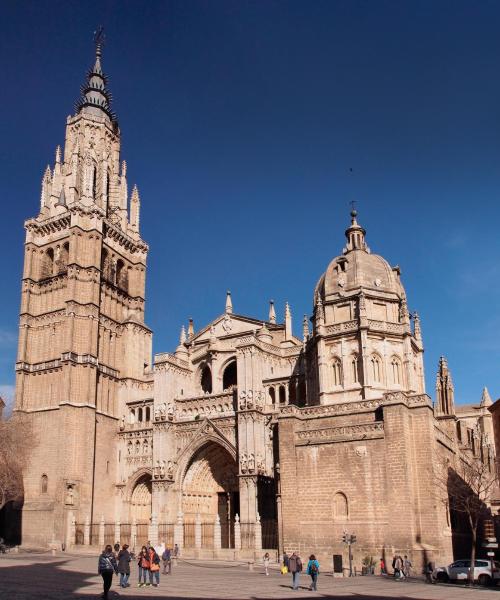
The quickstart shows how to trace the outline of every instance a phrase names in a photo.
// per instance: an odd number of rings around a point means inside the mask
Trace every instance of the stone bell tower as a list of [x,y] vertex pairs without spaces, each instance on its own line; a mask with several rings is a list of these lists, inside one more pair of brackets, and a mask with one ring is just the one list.
[[45,544],[53,540],[64,540],[70,519],[98,521],[111,515],[114,507],[117,464],[115,440],[119,420],[129,397],[150,396],[151,331],[144,325],[145,280],[148,245],[140,238],[139,227],[140,198],[135,186],[129,199],[125,162],[120,163],[120,132],[101,64],[102,36],[96,41],[95,61],[87,76],[75,114],[67,118],[64,148],[57,147],[54,167],[47,167],[43,177],[39,215],[26,221],[25,259],[22,285],[18,355],[16,369],[16,410],[30,415],[33,426],[32,454],[24,477],[23,544]]

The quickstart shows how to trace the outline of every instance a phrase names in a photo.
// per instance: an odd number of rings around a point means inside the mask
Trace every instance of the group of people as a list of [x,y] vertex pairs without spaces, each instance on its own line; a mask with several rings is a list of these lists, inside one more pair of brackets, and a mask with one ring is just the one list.
[[[299,555],[294,551],[290,556],[285,552],[283,556],[283,560],[282,573],[291,573],[292,577],[292,590],[298,590],[299,588],[300,573],[303,571],[303,564]],[[314,554],[310,554],[305,573],[311,577],[311,583],[308,590],[317,591],[317,583],[320,570],[320,565]]]
[[149,541],[143,546],[136,558],[129,550],[129,546],[125,544],[121,547],[118,542],[114,546],[106,545],[98,560],[98,572],[103,580],[103,598],[107,599],[112,582],[113,574],[120,575],[120,587],[124,588],[129,587],[130,567],[132,560],[137,559],[138,571],[138,587],[159,587],[161,566],[163,562],[163,574],[172,574],[172,558],[179,556],[179,549],[176,543],[173,549],[164,546],[161,551],[161,558]]
[[401,557],[401,555],[395,555],[393,558],[392,565],[394,573],[394,578],[401,581],[410,577],[412,568],[412,563],[408,556]]

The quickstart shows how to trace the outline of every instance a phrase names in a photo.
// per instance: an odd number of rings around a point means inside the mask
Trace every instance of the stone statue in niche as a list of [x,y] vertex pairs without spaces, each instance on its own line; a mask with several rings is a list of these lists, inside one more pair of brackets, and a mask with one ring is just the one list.
[[168,406],[168,420],[171,421],[173,420],[175,411],[175,405],[171,403]]
[[157,459],[156,464],[153,470],[153,475],[155,479],[158,479],[160,476],[161,469],[159,459],[158,461]]
[[74,490],[72,485],[68,485],[66,493],[65,504],[70,505],[74,505]]
[[173,479],[173,464],[171,460],[168,461],[167,470],[167,475],[168,479]]
[[124,430],[125,426],[125,417],[123,414],[120,420],[120,427],[119,425],[120,430]]
[[252,452],[249,456],[248,461],[248,470],[251,474],[252,473],[255,471],[255,458],[253,453]]
[[241,468],[241,472],[245,474],[247,472],[248,468],[247,456],[246,453],[243,453],[240,460]]

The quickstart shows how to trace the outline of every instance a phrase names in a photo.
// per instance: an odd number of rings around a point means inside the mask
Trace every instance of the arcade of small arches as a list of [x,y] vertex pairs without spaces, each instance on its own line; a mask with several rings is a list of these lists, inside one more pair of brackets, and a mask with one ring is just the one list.
[[124,262],[121,258],[117,258],[114,254],[110,253],[107,249],[103,249],[101,257],[101,269],[102,277],[108,282],[125,292],[128,292],[129,278],[128,269]]
[[59,275],[67,272],[69,256],[69,242],[48,247],[44,250],[42,255],[40,267],[40,278],[44,279]]
[[[334,387],[342,387],[346,385],[358,384],[360,382],[359,363],[359,359],[358,355],[354,354],[347,359],[347,377],[344,376],[343,360],[338,356],[333,356],[331,370],[331,385]],[[382,358],[378,354],[374,353],[368,358],[368,380],[373,384],[378,384],[385,383],[384,371]],[[402,363],[401,359],[394,354],[389,360],[387,372],[387,384],[395,386],[403,385]]]

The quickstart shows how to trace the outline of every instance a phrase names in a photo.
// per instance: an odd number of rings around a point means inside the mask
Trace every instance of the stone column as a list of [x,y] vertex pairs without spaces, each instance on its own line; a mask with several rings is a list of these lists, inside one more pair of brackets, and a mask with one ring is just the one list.
[[134,519],[131,525],[131,544],[130,544],[132,549],[135,549],[137,542],[137,525],[135,519]]
[[70,547],[74,546],[76,543],[76,520],[74,514],[70,511],[69,518],[69,522],[67,542],[67,546]]
[[88,516],[85,518],[84,529],[84,545],[90,545],[90,519]]
[[179,510],[177,517],[177,521],[174,527],[174,544],[177,544],[180,550],[182,550],[184,543],[184,532],[183,517],[183,513]]
[[119,520],[116,522],[115,523],[114,534],[115,542],[116,542],[120,543],[121,535],[121,524]]
[[201,549],[202,547],[202,530],[201,517],[199,513],[196,516],[195,524],[194,528],[195,546],[196,549]]
[[262,550],[262,529],[260,517],[259,513],[257,513],[256,518],[256,520],[254,528],[254,535],[255,551],[257,552],[261,552]]
[[217,551],[221,549],[221,530],[220,519],[219,515],[217,515],[215,520],[214,527],[214,551]]
[[99,526],[99,544],[102,548],[104,546],[105,532],[105,525],[104,516],[101,516],[101,520]]
[[148,537],[150,541],[152,546],[155,547],[158,545],[158,525],[157,518],[155,514],[152,514],[150,524],[148,528]]
[[240,519],[238,514],[235,515],[234,532],[234,547],[236,552],[240,551],[241,549],[241,534]]

